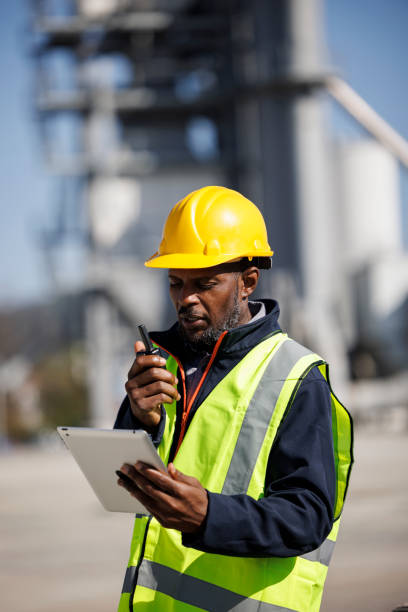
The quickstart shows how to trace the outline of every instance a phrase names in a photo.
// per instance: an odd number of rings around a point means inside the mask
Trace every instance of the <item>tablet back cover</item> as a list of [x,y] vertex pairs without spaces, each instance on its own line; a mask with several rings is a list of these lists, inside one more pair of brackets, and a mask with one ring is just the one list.
[[149,514],[142,504],[122,487],[117,484],[118,477],[114,470],[119,470],[123,463],[128,463],[132,464],[141,461],[166,471],[166,469],[146,432],[142,430],[112,430],[72,427],[58,427],[57,431],[72,454],[96,495],[106,510],[120,512]]

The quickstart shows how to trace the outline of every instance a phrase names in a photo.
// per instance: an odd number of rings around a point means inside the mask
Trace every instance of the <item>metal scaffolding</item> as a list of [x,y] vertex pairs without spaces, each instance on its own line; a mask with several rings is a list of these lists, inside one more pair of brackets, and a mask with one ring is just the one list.
[[[37,67],[37,109],[41,122],[45,154],[52,172],[80,186],[86,221],[84,231],[89,248],[85,290],[89,296],[86,318],[90,374],[90,393],[93,424],[111,424],[118,394],[114,391],[117,372],[129,356],[129,338],[134,341],[133,328],[139,321],[156,328],[168,319],[162,277],[145,272],[141,262],[155,250],[168,209],[187,192],[205,184],[223,184],[240,190],[262,208],[279,272],[262,278],[261,289],[267,296],[273,293],[283,304],[283,323],[296,337],[324,355],[333,365],[339,383],[347,381],[347,339],[338,317],[340,293],[348,282],[343,262],[334,256],[341,251],[332,190],[332,156],[324,120],[324,96],[328,89],[338,98],[340,88],[328,69],[323,32],[321,0],[165,0],[85,0],[37,1],[33,3],[34,55]],[[71,140],[58,150],[55,125],[62,117],[71,123]],[[61,70],[53,70],[53,61],[63,63],[66,75],[58,80]],[[400,154],[406,152],[400,140],[392,139]],[[79,212],[72,200],[72,210]]]

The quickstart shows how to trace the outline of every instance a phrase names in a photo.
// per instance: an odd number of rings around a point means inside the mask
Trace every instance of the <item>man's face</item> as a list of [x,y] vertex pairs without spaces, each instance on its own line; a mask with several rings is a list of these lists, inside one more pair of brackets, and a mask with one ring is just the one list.
[[233,272],[223,272],[223,266],[217,266],[212,268],[196,269],[169,269],[170,296],[176,310],[181,331],[190,344],[200,349],[211,349],[223,330],[235,327],[245,321],[247,310],[243,305],[240,296],[240,289],[242,285],[242,274]]

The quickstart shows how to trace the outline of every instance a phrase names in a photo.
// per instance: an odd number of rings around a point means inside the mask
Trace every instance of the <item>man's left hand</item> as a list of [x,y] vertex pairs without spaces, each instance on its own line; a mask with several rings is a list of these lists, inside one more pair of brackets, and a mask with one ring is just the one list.
[[185,533],[194,533],[202,527],[207,513],[208,503],[208,497],[206,491],[197,479],[186,475],[177,470],[171,462],[168,466],[168,474],[140,462],[133,466],[125,463],[120,470],[130,478],[132,485],[119,478],[118,484],[126,489],[129,493],[140,501],[145,507],[159,522],[164,527],[176,529]]

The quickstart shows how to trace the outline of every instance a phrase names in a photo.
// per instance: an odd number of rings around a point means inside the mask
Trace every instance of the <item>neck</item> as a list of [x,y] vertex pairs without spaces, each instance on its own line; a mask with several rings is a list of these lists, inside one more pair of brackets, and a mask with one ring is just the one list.
[[241,314],[238,322],[236,326],[239,327],[237,326],[243,325],[247,323],[252,319],[252,315],[249,308],[248,301],[246,301],[242,303],[242,305]]

